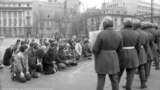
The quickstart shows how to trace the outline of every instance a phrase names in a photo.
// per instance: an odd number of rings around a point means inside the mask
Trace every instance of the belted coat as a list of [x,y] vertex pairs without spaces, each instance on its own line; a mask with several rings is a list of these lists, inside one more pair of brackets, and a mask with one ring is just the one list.
[[122,38],[119,32],[116,31],[112,28],[108,28],[105,30],[101,31],[97,37],[97,39],[92,49],[95,59],[95,71],[99,74],[114,74],[119,72],[120,71],[119,67],[119,63],[118,52],[119,54],[122,48]]
[[121,34],[123,38],[123,47],[135,47],[132,49],[123,49],[121,54],[120,55],[120,67],[123,68],[135,68],[139,66],[139,59],[138,55],[140,51],[140,34],[136,31],[131,28],[122,28],[120,31]]

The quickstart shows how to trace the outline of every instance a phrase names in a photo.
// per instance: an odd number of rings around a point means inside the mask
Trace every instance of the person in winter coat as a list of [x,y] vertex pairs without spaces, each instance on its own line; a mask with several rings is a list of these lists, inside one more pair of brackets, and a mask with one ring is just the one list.
[[13,69],[14,67],[12,74],[12,80],[17,80],[23,83],[25,83],[27,81],[31,79],[30,73],[29,73],[28,58],[27,52],[28,48],[27,50],[28,47],[26,45],[22,45],[19,50],[18,54],[14,56],[16,57],[13,59],[15,59],[13,63]]
[[57,69],[56,63],[55,59],[56,61],[56,56],[55,56],[57,51],[56,48],[52,47],[50,47],[48,51],[47,50],[47,54],[46,52],[43,58],[42,65],[43,63],[43,69],[45,74],[48,75],[56,73]]
[[113,22],[111,17],[105,17],[102,23],[103,25],[103,31],[100,32],[94,45],[92,49],[95,59],[95,70],[97,74],[98,79],[97,84],[97,89],[95,90],[103,90],[104,87],[106,74],[108,74],[112,85],[112,90],[119,90],[118,73],[120,71],[119,68],[119,62],[118,53],[120,53],[122,48],[122,38],[119,32],[115,31],[113,28]]
[[138,56],[139,56],[139,67],[138,68],[141,85],[142,90],[143,88],[147,88],[145,80],[145,68],[144,67],[147,62],[147,57],[144,47],[146,47],[147,43],[147,33],[141,30],[141,25],[140,20],[137,20],[137,19],[133,21],[133,29],[139,33],[140,35],[140,39],[141,47],[140,52]]
[[122,75],[125,69],[126,69],[127,77],[126,81],[126,85],[122,87],[125,88],[127,90],[131,90],[133,80],[135,72],[135,69],[139,67],[139,59],[138,54],[139,56],[141,46],[140,43],[140,34],[136,31],[132,29],[132,19],[130,18],[125,18],[124,21],[124,26],[120,31],[121,35],[122,33],[123,41],[123,48],[122,53],[120,53],[119,57],[120,61],[120,65],[119,80],[120,81]]
[[3,65],[8,66],[10,66],[11,61],[10,61],[12,57],[13,51],[13,49],[14,45],[11,45],[10,47],[6,49],[4,54],[3,61]]

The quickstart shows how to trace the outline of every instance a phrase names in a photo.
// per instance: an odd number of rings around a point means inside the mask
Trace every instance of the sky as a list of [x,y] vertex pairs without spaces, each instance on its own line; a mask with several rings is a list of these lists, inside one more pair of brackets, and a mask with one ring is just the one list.
[[[82,3],[84,7],[82,9],[86,10],[85,9],[87,8],[94,7],[100,8],[102,3],[105,1],[105,2],[109,2],[113,0],[80,0]],[[159,3],[160,5],[160,0],[154,0],[155,3]],[[150,2],[152,0],[144,0],[142,1]]]

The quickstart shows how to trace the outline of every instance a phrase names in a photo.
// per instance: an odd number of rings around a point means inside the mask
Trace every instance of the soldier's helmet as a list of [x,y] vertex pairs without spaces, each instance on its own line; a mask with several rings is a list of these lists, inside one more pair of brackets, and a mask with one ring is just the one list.
[[148,22],[141,22],[141,29],[143,29],[143,30],[148,28]]
[[127,27],[132,27],[132,25],[133,23],[131,18],[125,18],[124,21],[124,28]]
[[140,20],[136,19],[134,19],[133,22],[132,26],[134,30],[135,29],[142,27],[141,26]]

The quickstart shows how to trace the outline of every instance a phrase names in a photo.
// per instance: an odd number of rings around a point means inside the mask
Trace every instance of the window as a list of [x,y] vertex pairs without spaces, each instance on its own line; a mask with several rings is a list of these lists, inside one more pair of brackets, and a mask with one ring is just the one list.
[[27,8],[28,7],[31,5],[27,4]]
[[4,26],[6,26],[6,18],[3,19]]
[[18,17],[22,18],[20,17],[22,17],[22,12],[18,12]]
[[9,26],[11,26],[12,22],[11,18],[9,18],[8,23],[9,21]]
[[11,17],[11,12],[8,12],[8,17]]
[[22,18],[19,18],[19,26],[22,26]]
[[14,13],[14,17],[17,17],[17,13],[15,11]]
[[28,17],[30,14],[30,12],[28,10],[27,13]]
[[17,29],[15,27],[14,29],[14,33],[16,36],[17,32]]
[[115,25],[117,25],[117,18],[115,18]]
[[3,17],[6,17],[6,12],[3,12]]
[[4,35],[8,34],[7,33],[6,28],[4,28]]
[[14,22],[14,26],[18,25],[17,24],[17,19],[15,17]]
[[12,30],[13,29],[9,28],[9,35],[12,35]]

